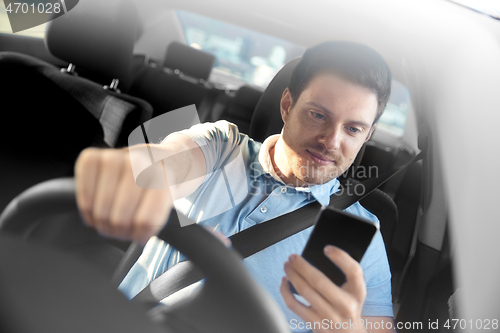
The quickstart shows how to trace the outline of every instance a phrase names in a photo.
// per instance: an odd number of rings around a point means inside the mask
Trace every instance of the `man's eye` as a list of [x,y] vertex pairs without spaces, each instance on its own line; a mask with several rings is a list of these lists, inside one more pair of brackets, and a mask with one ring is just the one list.
[[320,120],[324,120],[325,118],[326,117],[322,115],[322,114],[314,112],[312,112],[313,116],[318,119]]
[[360,132],[360,129],[355,127],[348,127],[348,130],[352,133],[356,133]]

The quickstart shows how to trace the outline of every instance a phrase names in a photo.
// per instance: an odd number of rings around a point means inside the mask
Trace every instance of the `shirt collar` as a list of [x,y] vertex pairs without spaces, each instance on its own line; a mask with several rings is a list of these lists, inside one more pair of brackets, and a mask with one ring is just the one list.
[[269,151],[273,148],[280,137],[280,134],[270,135],[263,143],[260,150],[259,154],[258,159],[262,167],[264,173],[269,173],[273,178],[279,182],[284,183],[280,177],[276,173],[272,164]]
[[[293,187],[298,192],[309,192],[321,205],[326,206],[329,204],[331,195],[339,190],[340,182],[335,178],[324,184],[302,187]],[[281,135],[279,134],[269,136],[264,142],[263,142],[258,155],[258,163],[262,169],[262,173],[269,173],[276,181],[285,185],[285,184],[275,171],[271,161],[270,151],[275,145]]]

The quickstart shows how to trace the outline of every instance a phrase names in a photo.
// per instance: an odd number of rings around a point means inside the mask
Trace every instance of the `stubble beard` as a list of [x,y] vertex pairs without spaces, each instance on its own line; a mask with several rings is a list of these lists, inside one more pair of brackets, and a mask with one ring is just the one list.
[[339,176],[343,172],[333,165],[333,167],[319,166],[308,160],[306,160],[303,162],[297,161],[294,168],[293,173],[295,177],[299,181],[312,185],[324,184]]
[[[300,145],[300,147],[295,147],[297,151],[288,144],[294,141],[289,135],[289,134],[283,127],[282,137],[283,141],[282,143],[288,164],[291,168],[292,173],[296,181],[294,185],[297,186],[303,186],[323,184],[328,182],[342,174],[346,170],[342,170],[341,167],[344,163],[344,159],[341,154],[333,153],[324,153],[324,146],[318,146]],[[333,165],[325,166],[314,163],[310,158],[306,150],[314,151],[321,154],[334,161]]]
[[[313,185],[322,184],[326,183],[339,176],[345,171],[342,167],[344,164],[344,159],[340,154],[325,153],[321,147],[315,147],[311,148],[307,147],[301,147],[301,150],[305,156],[294,152],[295,156],[295,161],[289,161],[294,167],[292,171],[296,178],[301,181]],[[326,156],[336,162],[326,166],[317,164],[310,159],[306,150],[320,153],[324,156]]]
[[293,175],[296,180],[294,186],[305,186],[323,184],[328,182],[342,174],[343,170],[338,167],[338,161],[344,160],[339,156],[335,156],[335,162],[333,165],[327,166],[318,165],[309,159],[307,155],[306,148],[300,147],[301,150],[305,156],[299,153],[287,145],[284,149],[288,150],[287,159]]

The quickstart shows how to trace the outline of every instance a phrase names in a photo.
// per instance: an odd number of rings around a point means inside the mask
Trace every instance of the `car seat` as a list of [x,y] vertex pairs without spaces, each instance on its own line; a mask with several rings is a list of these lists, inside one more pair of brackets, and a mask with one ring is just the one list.
[[207,81],[211,72],[213,66],[215,62],[215,56],[211,54],[195,49],[187,45],[177,42],[173,42],[168,46],[163,66],[174,70],[202,81]]
[[[129,133],[141,123],[151,118],[152,113],[151,106],[139,99],[114,92],[86,79],[67,73],[62,73],[59,68],[39,59],[23,54],[11,52],[2,52],[0,57],[1,85],[3,95],[8,97],[8,101],[4,106],[3,121],[11,130],[2,132],[3,141],[7,143],[2,149],[2,162],[1,182],[3,186],[0,202],[0,210],[20,191],[41,181],[59,176],[72,176],[75,159],[83,148],[93,145],[100,146],[118,147],[127,145]],[[106,1],[106,5],[96,0],[82,3],[66,14],[51,22],[46,33],[47,47],[54,56],[74,64],[81,64],[96,71],[102,71],[110,77],[119,78],[128,70],[128,63],[131,57],[136,33],[129,29],[115,36],[120,27],[134,26],[127,16],[122,15],[123,12],[134,12],[133,4],[128,1]],[[116,19],[111,19],[108,15],[116,15]]]
[[[0,53],[1,88],[4,96],[8,96],[9,102],[4,103],[3,121],[5,126],[10,129],[0,133],[4,145],[0,149],[1,162],[0,169],[0,182],[2,189],[0,196],[0,211],[20,192],[37,183],[58,177],[72,176],[75,161],[81,150],[89,146],[110,147],[127,146],[129,133],[152,116],[152,107],[144,101],[105,88],[101,85],[71,73],[61,72],[60,68],[28,55],[11,52]],[[124,11],[135,12],[131,1],[93,1],[81,3],[70,12],[53,21],[47,31],[47,46],[52,54],[77,66],[81,64],[96,71],[102,71],[110,78],[121,78],[128,69],[128,62],[131,57],[136,32],[124,30],[117,34],[118,27],[133,26],[131,21],[120,13]],[[80,235],[88,241],[82,230],[67,230],[63,219],[57,227],[41,230],[33,229],[30,233],[40,239],[63,243],[70,238],[68,234],[77,239]],[[106,256],[94,251],[97,261]],[[130,35],[123,37],[124,31]]]
[[165,56],[164,65],[169,67],[162,67],[153,62],[140,61],[140,57],[136,59],[133,71],[130,75],[130,89],[128,93],[148,101],[152,106],[154,111],[153,118],[167,112],[172,111],[188,105],[195,104],[198,108],[203,100],[214,88],[207,81],[215,59],[213,55],[201,51],[174,41],[168,48]]
[[262,90],[247,85],[243,85],[237,90],[234,96],[227,105],[219,118],[224,119],[237,125],[241,133],[248,133],[253,114],[254,111],[262,95]]

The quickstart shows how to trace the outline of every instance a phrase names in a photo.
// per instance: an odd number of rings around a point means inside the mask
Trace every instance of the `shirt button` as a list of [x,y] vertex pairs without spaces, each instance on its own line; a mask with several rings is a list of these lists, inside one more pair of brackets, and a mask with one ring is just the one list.
[[287,192],[287,188],[286,187],[282,187],[281,189],[281,193],[286,193]]
[[263,213],[267,212],[267,207],[266,206],[262,206],[260,209],[261,212]]

